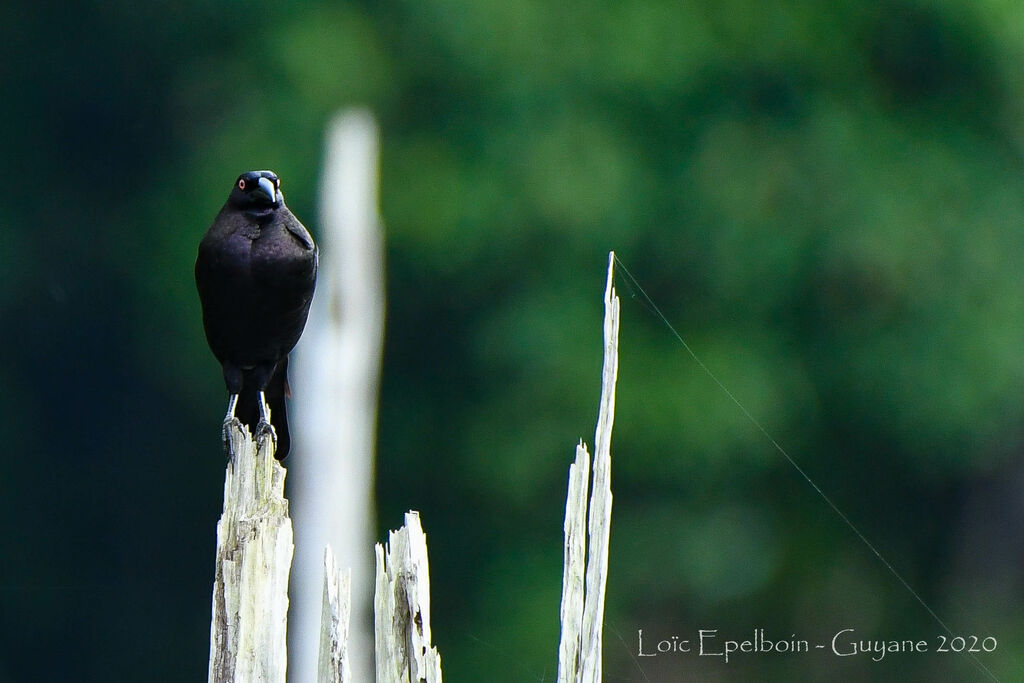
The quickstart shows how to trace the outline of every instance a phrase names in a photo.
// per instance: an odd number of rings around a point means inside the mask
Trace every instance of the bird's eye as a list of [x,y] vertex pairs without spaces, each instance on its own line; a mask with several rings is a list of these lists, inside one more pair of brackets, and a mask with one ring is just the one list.
[[244,190],[245,190],[246,186],[246,181],[243,179],[239,179],[238,184],[239,189]]

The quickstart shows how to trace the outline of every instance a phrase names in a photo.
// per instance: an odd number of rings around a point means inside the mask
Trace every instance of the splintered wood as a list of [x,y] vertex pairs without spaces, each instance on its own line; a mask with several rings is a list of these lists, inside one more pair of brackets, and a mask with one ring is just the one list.
[[217,527],[217,548],[212,614],[209,683],[285,683],[287,660],[286,645],[289,573],[293,549],[293,531],[284,492],[285,470],[274,457],[273,444],[268,434],[255,442],[249,431],[236,421],[229,428],[230,458],[225,477],[223,513]]
[[386,548],[380,544],[376,546],[375,631],[376,679],[378,683],[442,683],[440,653],[431,645],[429,583],[426,538],[422,530],[418,512],[408,512],[405,516],[405,525],[397,531],[390,532]]
[[329,545],[324,552],[324,574],[318,671],[317,683],[353,683],[348,648],[351,606],[351,569],[339,570],[332,550]]
[[602,631],[608,560],[610,521],[612,504],[610,443],[614,416],[618,359],[619,303],[613,284],[615,256],[610,252],[605,293],[604,356],[601,400],[595,438],[593,478],[588,491],[590,456],[582,441],[577,446],[575,462],[570,466],[564,530],[564,566],[561,611],[558,683],[596,683],[602,680]]

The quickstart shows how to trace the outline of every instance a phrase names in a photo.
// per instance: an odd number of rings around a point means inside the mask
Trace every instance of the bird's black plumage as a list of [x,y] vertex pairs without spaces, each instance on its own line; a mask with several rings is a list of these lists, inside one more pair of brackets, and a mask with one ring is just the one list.
[[277,457],[282,460],[288,453],[290,443],[284,401],[287,392],[287,357],[303,332],[315,286],[317,267],[317,247],[308,231],[285,205],[278,176],[270,171],[253,171],[240,175],[227,201],[200,243],[194,272],[202,306],[204,327],[211,349],[223,368],[225,382],[231,397],[225,423],[235,416],[257,432],[267,428],[262,401],[264,394],[270,410],[270,420],[277,437]]

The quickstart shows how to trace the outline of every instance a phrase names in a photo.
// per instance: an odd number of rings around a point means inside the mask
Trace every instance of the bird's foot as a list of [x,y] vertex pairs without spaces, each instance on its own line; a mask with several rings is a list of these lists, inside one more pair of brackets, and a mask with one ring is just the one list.
[[242,424],[236,417],[227,417],[222,424],[222,439],[225,456],[230,459],[232,455],[232,446],[230,436],[230,430],[233,426],[241,430]]
[[278,442],[276,432],[273,427],[268,421],[261,419],[257,424],[254,436],[258,442],[262,440],[264,436],[269,435],[272,443],[274,452],[277,450]]

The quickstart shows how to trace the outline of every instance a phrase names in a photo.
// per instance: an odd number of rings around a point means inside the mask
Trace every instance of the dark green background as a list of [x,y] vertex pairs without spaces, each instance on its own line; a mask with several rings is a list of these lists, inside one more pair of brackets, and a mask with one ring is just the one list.
[[[1005,2],[782,2],[662,0],[580,3],[488,0],[274,3],[7,2],[0,9],[0,521],[0,681],[198,681],[206,674],[215,521],[220,511],[223,465],[218,438],[225,397],[218,367],[205,346],[192,276],[195,246],[241,170],[272,167],[284,178],[291,208],[313,228],[324,124],[340,106],[367,105],[382,128],[382,211],[386,223],[388,308],[378,460],[379,538],[411,508],[420,510],[430,539],[434,634],[449,681],[552,681],[556,663],[565,475],[578,437],[591,438],[599,391],[601,296],[607,250],[614,249],[689,345],[957,634],[998,637],[999,650],[980,659],[1004,682],[1024,678],[1024,463],[1024,84],[1024,10]],[[881,663],[816,653],[794,656],[636,658],[638,628],[651,640],[718,627],[723,637],[827,639],[844,627],[870,638],[935,641],[942,629],[695,363],[659,319],[621,282],[623,318],[605,650],[606,681],[988,681],[974,663],[952,654],[890,655]]]

